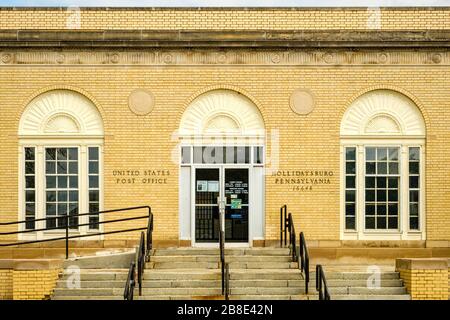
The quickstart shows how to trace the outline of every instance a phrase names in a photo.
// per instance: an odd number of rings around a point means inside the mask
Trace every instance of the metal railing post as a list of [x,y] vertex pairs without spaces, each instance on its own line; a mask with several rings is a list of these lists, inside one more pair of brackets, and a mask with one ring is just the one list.
[[66,214],[66,226],[65,231],[66,237],[65,242],[66,260],[68,259],[69,253],[69,216],[70,215]]

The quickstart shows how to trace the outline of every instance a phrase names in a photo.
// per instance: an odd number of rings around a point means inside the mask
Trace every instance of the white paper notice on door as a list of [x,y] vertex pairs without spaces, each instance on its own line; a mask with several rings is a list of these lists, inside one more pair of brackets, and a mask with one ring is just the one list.
[[199,192],[207,192],[208,190],[208,181],[202,180],[198,180],[197,182],[196,191]]
[[208,187],[207,185],[208,191],[209,192],[219,192],[219,181],[215,181],[211,180],[213,181],[208,181]]

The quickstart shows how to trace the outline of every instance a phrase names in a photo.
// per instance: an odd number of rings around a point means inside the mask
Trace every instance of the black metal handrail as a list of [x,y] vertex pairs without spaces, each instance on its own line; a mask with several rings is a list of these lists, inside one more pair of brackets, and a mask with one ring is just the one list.
[[124,300],[133,300],[133,294],[130,295],[128,291],[128,295],[125,295],[128,289],[131,275],[132,275],[134,280],[133,287],[128,290],[133,290],[134,290],[136,279],[137,278],[139,289],[139,296],[142,296],[143,281],[145,268],[145,263],[150,261],[151,250],[153,249],[153,215],[150,209],[149,214],[149,218],[146,230],[146,233],[141,231],[141,235],[137,255],[137,272],[135,271],[136,267],[136,261],[130,266],[129,277],[126,282],[125,287]]
[[224,297],[225,295],[225,300],[229,300],[230,292],[230,278],[229,265],[227,262],[225,265],[225,292]]
[[138,279],[139,291],[139,296],[143,295],[142,294],[142,284],[143,276],[147,254],[146,248],[145,237],[145,233],[143,232],[142,231],[141,235],[139,247],[138,252],[137,268],[138,270],[137,275]]
[[222,291],[222,295],[225,295],[225,263],[225,250],[224,245],[225,239],[225,235],[223,230],[220,230],[219,237],[220,256],[221,272]]
[[295,227],[293,221],[292,215],[290,212],[288,215],[288,223],[289,243],[290,253],[293,262],[298,262],[298,256],[297,245]]
[[124,299],[127,300],[133,300],[134,295],[134,291],[136,279],[136,265],[134,261],[130,263],[130,266],[124,291]]
[[287,232],[288,221],[287,216],[287,205],[283,205],[280,209],[280,247],[283,247],[283,241],[285,247],[287,244],[287,238],[286,240]]
[[300,243],[299,247],[300,253],[300,268],[303,273],[304,273],[305,279],[305,293],[308,294],[308,290],[310,277],[309,270],[309,252],[303,232],[300,232]]
[[322,266],[320,265],[316,265],[316,289],[318,292],[319,296],[319,300],[330,300],[330,296],[324,271]]
[[[0,243],[0,247],[4,247],[40,243],[54,241],[65,240],[66,255],[66,259],[68,259],[69,253],[69,240],[73,239],[111,234],[139,231],[147,230],[147,232],[151,234],[152,230],[149,232],[150,226],[153,230],[153,217],[150,206],[140,206],[136,207],[132,207],[117,209],[85,213],[81,214],[66,215],[58,217],[51,217],[8,222],[1,222],[0,226],[15,225],[20,225],[33,222],[42,221],[46,221],[54,219],[65,219],[65,224],[63,228],[55,228],[55,227],[35,229],[27,229],[10,232],[1,232],[0,235],[4,235],[21,234],[40,231],[45,231],[58,229],[59,230],[65,230],[65,236],[61,237],[61,236],[52,238],[28,241],[19,241],[8,243]],[[69,235],[69,230],[73,227],[92,225],[92,223],[88,223],[71,225],[69,219],[73,219],[75,217],[88,216],[136,210],[140,209],[148,209],[148,215],[144,216],[131,217],[111,220],[106,220],[95,222],[95,225],[105,224],[142,219],[149,219],[149,222],[146,227],[133,228],[104,232],[89,233],[87,234]],[[150,237],[150,248],[151,246],[151,235]]]

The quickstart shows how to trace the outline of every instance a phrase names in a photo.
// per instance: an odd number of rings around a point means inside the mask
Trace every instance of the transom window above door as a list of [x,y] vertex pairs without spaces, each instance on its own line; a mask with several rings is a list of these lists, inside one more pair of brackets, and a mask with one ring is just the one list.
[[251,164],[262,165],[264,156],[262,146],[181,146],[181,165],[196,164]]

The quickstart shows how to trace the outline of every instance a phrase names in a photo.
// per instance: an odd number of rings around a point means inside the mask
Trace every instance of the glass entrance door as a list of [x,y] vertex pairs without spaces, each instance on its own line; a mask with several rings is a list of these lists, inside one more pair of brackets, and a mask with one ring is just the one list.
[[224,193],[226,201],[225,210],[225,240],[229,242],[248,242],[248,224],[249,202],[249,181],[248,168],[224,168]]
[[219,210],[218,198],[225,202],[225,238],[226,242],[248,242],[249,192],[249,168],[233,168],[220,166],[215,168],[195,168],[195,235],[197,243],[213,243],[219,240],[220,219]]

